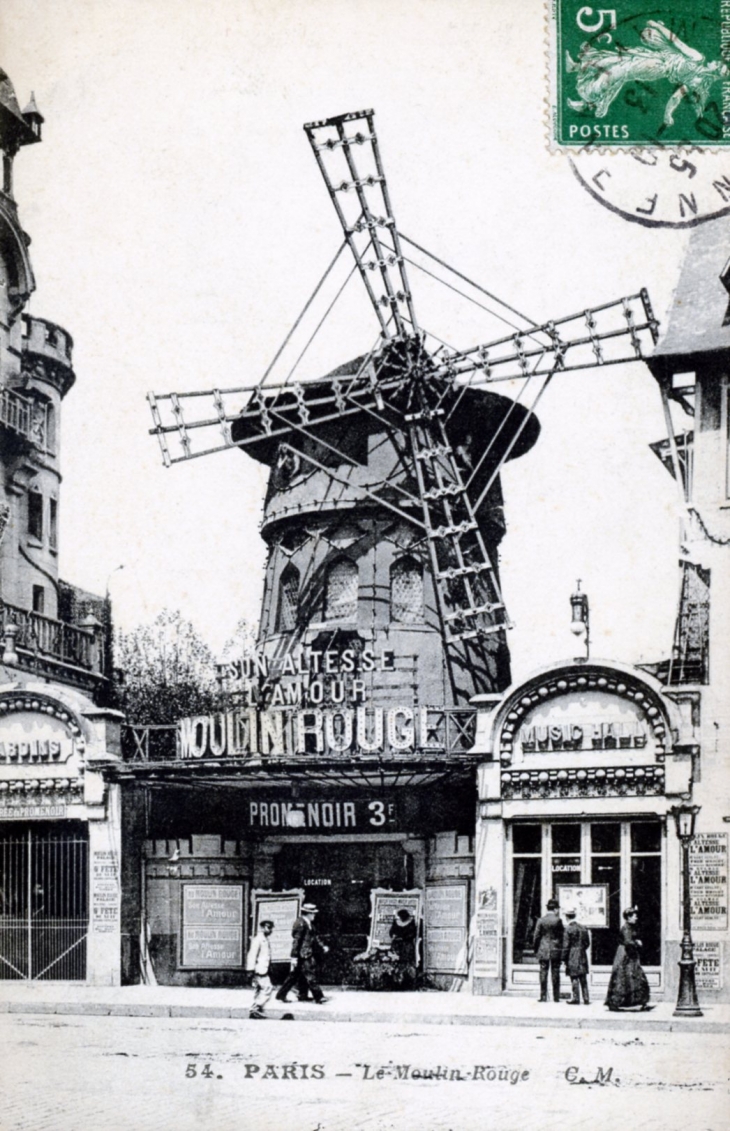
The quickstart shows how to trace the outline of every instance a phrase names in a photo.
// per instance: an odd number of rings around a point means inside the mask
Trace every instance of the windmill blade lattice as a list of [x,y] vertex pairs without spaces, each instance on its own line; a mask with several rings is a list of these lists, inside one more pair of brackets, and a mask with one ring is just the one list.
[[638,293],[523,331],[466,350],[449,353],[440,363],[440,372],[450,385],[472,373],[479,374],[469,382],[476,386],[570,370],[587,369],[641,359],[656,341],[658,323],[654,316],[647,291],[643,289]]
[[348,244],[354,257],[379,323],[383,340],[406,335],[418,330],[405,263],[396,226],[374,126],[374,111],[366,110],[311,123],[304,126]]

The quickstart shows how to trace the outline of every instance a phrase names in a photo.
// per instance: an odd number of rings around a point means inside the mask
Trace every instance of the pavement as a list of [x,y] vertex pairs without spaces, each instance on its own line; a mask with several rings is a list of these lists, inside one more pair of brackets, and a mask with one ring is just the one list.
[[[588,1005],[570,1006],[566,1001],[539,1003],[534,998],[508,995],[496,997],[475,996],[467,992],[422,991],[406,993],[372,992],[334,988],[326,989],[328,1000],[322,1005],[293,1001],[283,1004],[271,999],[266,1017],[310,1021],[372,1022],[480,1026],[512,1026],[593,1030],[665,1031],[691,1033],[730,1033],[730,1004],[703,1005],[703,1017],[673,1017],[674,1002],[661,1001],[642,1012],[609,1013],[599,1000]],[[145,1017],[248,1019],[252,989],[216,989],[164,986],[94,986],[69,982],[0,982],[0,1013]]]

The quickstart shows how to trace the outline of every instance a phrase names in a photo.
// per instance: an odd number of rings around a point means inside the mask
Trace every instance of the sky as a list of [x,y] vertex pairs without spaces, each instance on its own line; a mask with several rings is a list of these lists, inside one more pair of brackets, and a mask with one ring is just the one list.
[[[165,469],[151,427],[146,394],[249,384],[259,379],[341,241],[339,226],[301,126],[311,120],[372,106],[398,225],[406,233],[539,323],[648,287],[658,318],[665,318],[687,238],[683,230],[643,228],[600,206],[573,175],[566,155],[548,151],[544,5],[538,0],[127,0],[4,0],[0,16],[1,61],[24,107],[32,89],[45,120],[43,144],[22,150],[16,162],[15,192],[38,283],[29,311],[63,325],[74,336],[77,382],[65,401],[62,428],[61,576],[113,599],[117,624],[126,629],[153,619],[163,607],[180,608],[218,653],[241,618],[258,618],[266,553],[258,531],[266,482],[263,468],[242,452],[231,451]],[[508,465],[503,475],[508,531],[501,552],[502,587],[514,628],[509,636],[515,677],[576,654],[568,599],[579,576],[591,600],[592,655],[632,663],[668,655],[678,595],[678,522],[675,484],[647,445],[665,435],[659,392],[646,366],[638,363],[558,376],[539,407],[542,435],[532,452]],[[347,360],[372,346],[377,328],[365,301],[349,291],[322,347],[321,364]],[[447,339],[465,347],[500,335],[491,319],[472,305],[467,313],[437,301],[424,283],[422,302]]]

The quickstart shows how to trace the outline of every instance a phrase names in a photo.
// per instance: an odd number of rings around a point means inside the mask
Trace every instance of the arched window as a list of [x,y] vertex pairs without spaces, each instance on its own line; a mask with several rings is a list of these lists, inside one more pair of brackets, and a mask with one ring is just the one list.
[[394,562],[390,572],[391,618],[393,622],[410,624],[423,622],[424,617],[424,590],[423,569],[421,563],[410,557],[403,557]]
[[324,614],[326,620],[353,621],[357,620],[358,596],[358,586],[359,582],[357,565],[349,558],[340,558],[331,565],[327,573],[325,589]]
[[279,595],[277,615],[277,631],[286,632],[294,630],[297,624],[299,609],[299,596],[300,574],[298,569],[290,563],[282,572],[279,583]]

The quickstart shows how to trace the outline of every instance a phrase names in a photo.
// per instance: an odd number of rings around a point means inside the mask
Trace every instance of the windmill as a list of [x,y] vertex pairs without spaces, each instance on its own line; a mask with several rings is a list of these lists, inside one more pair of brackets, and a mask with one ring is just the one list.
[[[485,536],[484,502],[492,498],[503,463],[531,446],[537,436],[536,406],[556,373],[641,359],[655,339],[656,325],[646,291],[537,326],[524,316],[506,337],[461,349],[450,349],[419,325],[410,279],[406,246],[426,251],[397,230],[371,109],[311,123],[304,128],[333,205],[350,252],[377,321],[377,342],[366,355],[322,378],[269,383],[273,363],[257,384],[195,392],[147,395],[165,466],[237,446],[284,472],[303,463],[359,495],[361,501],[397,517],[409,526],[426,556],[435,594],[446,665],[454,702],[465,702],[475,690],[500,690],[509,680],[499,655],[506,653],[505,629],[510,626],[499,586],[495,539]],[[398,464],[378,474],[360,475],[363,458],[354,440],[370,427],[388,436]],[[464,443],[464,420],[483,421],[478,443]],[[522,385],[516,399],[496,395],[492,390],[504,382]],[[530,404],[521,403],[529,388],[535,392]]]

